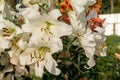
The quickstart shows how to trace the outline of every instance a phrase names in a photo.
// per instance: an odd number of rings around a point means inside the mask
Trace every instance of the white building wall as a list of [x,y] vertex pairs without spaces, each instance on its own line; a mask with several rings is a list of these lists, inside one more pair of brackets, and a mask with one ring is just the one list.
[[115,34],[120,36],[120,14],[103,14],[98,16],[102,19],[106,18],[105,23],[104,21],[104,25],[106,25],[105,30],[105,35],[113,35],[114,31],[113,33],[114,30],[112,29],[115,29]]

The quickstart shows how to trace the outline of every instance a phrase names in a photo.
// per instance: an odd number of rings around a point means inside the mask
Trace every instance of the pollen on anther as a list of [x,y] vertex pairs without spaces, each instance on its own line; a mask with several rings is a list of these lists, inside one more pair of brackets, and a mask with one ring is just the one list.
[[32,60],[34,57],[33,58],[32,53],[30,53],[30,61],[32,61]]
[[42,38],[40,39],[44,41],[44,39]]
[[48,32],[52,35],[54,34],[52,32]]
[[39,62],[37,60],[37,67],[39,67]]

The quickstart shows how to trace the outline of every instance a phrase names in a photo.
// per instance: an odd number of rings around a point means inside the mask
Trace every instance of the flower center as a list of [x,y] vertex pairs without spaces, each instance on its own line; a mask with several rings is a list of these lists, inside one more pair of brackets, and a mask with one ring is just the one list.
[[40,60],[44,60],[44,56],[46,52],[50,52],[50,48],[46,47],[43,47],[39,48],[39,49],[34,51],[34,54],[36,58]]
[[16,29],[10,28],[2,28],[3,36],[9,36],[13,34],[15,30]]
[[48,33],[52,34],[52,32],[50,32],[50,28],[53,24],[54,26],[54,24],[47,21],[45,21],[45,26],[46,24],[45,28],[41,28],[41,31],[45,31],[43,32]]

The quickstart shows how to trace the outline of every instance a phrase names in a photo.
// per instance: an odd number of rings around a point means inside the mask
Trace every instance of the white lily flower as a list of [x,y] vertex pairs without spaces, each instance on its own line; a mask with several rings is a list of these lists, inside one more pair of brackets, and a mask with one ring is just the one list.
[[0,25],[0,35],[5,38],[7,39],[11,39],[16,35],[22,33],[22,30],[17,26],[13,23],[8,20],[1,20],[0,23],[1,27]]
[[57,65],[56,61],[52,58],[52,54],[49,50],[49,48],[45,47],[41,47],[40,49],[32,48],[25,49],[27,50],[24,52],[19,56],[20,60],[20,64],[23,65],[29,65],[35,63],[35,68],[34,66],[35,70],[35,75],[39,77],[42,77],[44,70],[44,66],[48,71],[49,72],[52,74],[57,75],[61,74],[60,73],[60,71],[57,67],[56,69]]
[[[28,32],[32,33],[29,43],[29,46],[35,46],[39,45],[40,46],[44,46],[51,47],[51,49],[50,49],[52,53],[53,53],[59,50],[62,50],[63,46],[62,41],[61,42],[60,37],[70,35],[72,32],[72,28],[68,25],[62,22],[58,22],[57,20],[50,18],[52,17],[48,15],[44,15],[39,18],[42,19],[40,22],[36,22],[38,21],[28,24],[24,24],[22,27],[24,31],[24,32]],[[54,48],[50,46],[55,46]]]
[[47,70],[47,71],[54,75],[59,75],[61,71],[57,68],[56,69],[57,64],[55,60],[52,58],[51,53],[47,52],[46,54],[45,61],[41,61],[35,64],[35,72],[36,76],[41,77],[42,77],[43,73],[44,66]]
[[[77,37],[78,37],[80,43],[83,48],[84,48],[85,52],[86,55],[89,59],[87,63],[89,66],[89,68],[93,67],[95,65],[94,56],[94,55],[96,51],[95,46],[96,48],[96,42],[94,38],[95,38],[95,36],[92,32],[92,31],[87,25],[87,21],[91,18],[93,18],[97,16],[97,13],[94,11],[90,11],[90,12],[86,17],[86,13],[82,11],[79,15],[75,13],[77,12],[75,11],[71,11],[68,13],[70,20],[71,24],[73,28],[73,34]],[[86,0],[86,3],[83,4],[87,4],[87,1],[89,0]]]
[[[80,35],[84,34],[85,30],[85,26],[83,26],[81,21],[79,20],[77,20],[77,16],[75,12],[76,11],[71,11],[68,13],[70,20],[71,24],[73,28],[73,33],[76,35],[80,34]],[[84,19],[83,18],[83,20],[84,20]]]
[[29,42],[28,46],[30,47],[34,47],[43,46],[50,47],[50,51],[53,53],[57,52],[58,51],[62,51],[63,47],[63,45],[61,39],[56,37],[49,37],[48,35],[44,34],[39,34],[38,36],[38,33],[36,33],[32,35]]
[[[90,13],[91,14],[87,17],[86,18],[83,12],[83,14],[80,18],[80,20],[78,20],[78,16],[76,15],[75,11],[72,11],[68,13],[68,14],[70,18],[71,23],[74,31],[73,32],[76,37],[78,37],[79,41],[80,42],[82,47],[84,48],[85,52],[86,55],[89,59],[87,63],[89,66],[89,68],[93,67],[95,64],[94,58],[95,50],[96,43],[95,42],[94,35],[91,30],[90,28],[86,28],[85,26],[87,22],[87,19],[91,18],[89,17],[93,17],[93,16],[89,16],[92,14]],[[81,17],[84,17],[84,19],[82,18],[81,20]]]
[[38,18],[40,18],[38,22],[38,19],[37,19],[31,23],[30,24],[26,24],[22,25],[22,27],[25,32],[35,33],[39,32],[37,33],[43,34],[43,33],[48,35],[51,36],[60,37],[70,35],[72,33],[72,29],[71,26],[67,25],[66,23],[55,20],[57,18],[52,18],[52,16],[50,15],[45,14],[40,17]]
[[22,16],[24,16],[22,17],[26,20],[23,22],[27,23],[31,23],[35,20],[33,19],[39,19],[40,16],[39,7],[38,5],[34,5],[26,8],[19,8],[20,4],[19,4],[16,6],[19,11],[20,12],[15,15]]
[[[56,68],[57,64],[55,60],[52,58],[52,54],[56,52],[61,51],[63,49],[63,45],[61,40],[60,37],[70,35],[72,32],[72,28],[68,25],[62,22],[58,22],[56,19],[56,17],[53,18],[51,17],[52,13],[51,13],[48,15],[45,14],[40,17],[40,22],[36,21],[32,23],[22,25],[22,27],[25,33],[26,32],[32,33],[31,37],[30,38],[28,46],[29,48],[19,56],[20,60],[20,64],[23,65],[27,65],[35,63],[35,69],[36,76],[37,76],[41,77],[43,73],[43,69],[44,67],[51,73],[55,75],[58,75],[60,72],[60,70]],[[35,62],[33,60],[34,58],[38,60]]]
[[87,63],[89,66],[89,68],[93,67],[95,65],[94,56],[96,49],[95,51],[96,42],[95,44],[94,33],[93,35],[91,29],[87,28],[86,33],[83,35],[79,37],[78,37],[82,47],[84,48],[85,52],[86,55],[89,59]]
[[13,37],[11,41],[12,45],[11,48],[12,49],[8,51],[8,53],[10,57],[10,62],[15,65],[19,65],[20,64],[19,55],[28,47],[28,43],[30,35],[29,33],[22,33],[20,34],[19,34]]
[[86,24],[87,26],[87,21],[91,18],[93,18],[97,16],[97,15],[96,11],[92,10],[92,12],[91,10],[88,16],[86,16],[86,14],[87,13],[83,12],[78,16],[76,15],[75,11],[71,11],[68,13],[72,27],[73,27],[73,32],[75,35],[79,35],[77,34],[82,35],[84,34],[86,29],[85,28]]

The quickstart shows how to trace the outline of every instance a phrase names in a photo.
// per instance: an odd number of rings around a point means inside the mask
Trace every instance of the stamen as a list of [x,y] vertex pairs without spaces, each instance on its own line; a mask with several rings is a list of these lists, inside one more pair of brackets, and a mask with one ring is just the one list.
[[41,40],[45,41],[42,37]]
[[30,53],[30,61],[32,61],[32,60],[34,57],[33,58],[32,53]]
[[39,67],[39,62],[37,60],[37,67]]
[[45,58],[41,58],[40,61],[43,61],[44,59]]
[[52,32],[48,32],[52,35],[54,34]]
[[10,33],[7,28],[2,28],[3,32]]
[[10,34],[3,34],[3,36],[10,36]]
[[6,28],[1,28],[4,30],[9,30]]
[[48,40],[49,42],[50,40],[50,36]]
[[34,50],[34,54],[36,54],[36,50]]
[[45,28],[41,28],[41,31],[45,30],[43,29]]

